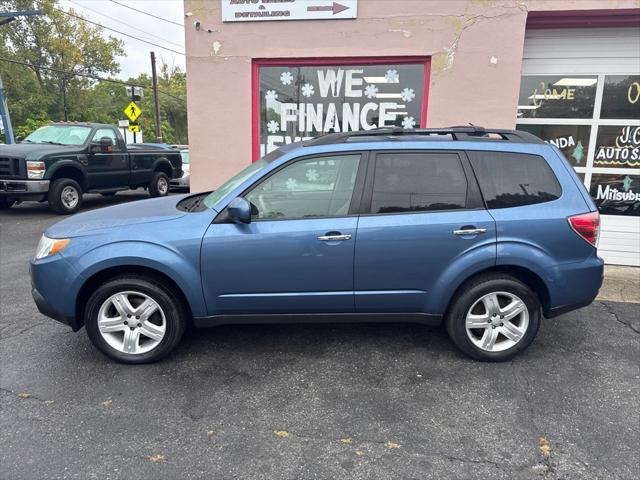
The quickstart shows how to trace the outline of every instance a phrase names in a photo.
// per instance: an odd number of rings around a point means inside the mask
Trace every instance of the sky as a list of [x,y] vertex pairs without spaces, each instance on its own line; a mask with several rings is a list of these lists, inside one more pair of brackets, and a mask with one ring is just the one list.
[[[184,31],[183,27],[135,11],[108,0],[59,0],[59,6],[65,10],[73,9],[92,21],[148,41],[184,53]],[[185,56],[178,54],[105,29],[104,33],[122,39],[127,56],[118,58],[122,71],[116,77],[124,79],[144,73],[151,74],[150,58],[149,51],[155,51],[158,68],[161,63],[179,66],[183,71],[185,67]],[[183,0],[116,0],[120,3],[182,25],[184,21]]]

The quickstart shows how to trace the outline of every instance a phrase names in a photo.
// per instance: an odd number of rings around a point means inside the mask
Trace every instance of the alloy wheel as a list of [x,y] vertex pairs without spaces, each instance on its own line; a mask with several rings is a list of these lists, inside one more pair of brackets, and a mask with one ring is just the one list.
[[500,352],[513,347],[521,341],[526,334],[529,324],[529,311],[523,300],[512,293],[501,291],[487,294],[477,300],[468,311],[465,320],[465,328],[468,337],[474,345],[484,351],[491,352]]
[[162,177],[158,179],[158,181],[157,185],[158,191],[161,195],[165,195],[167,193],[168,189],[168,184],[167,180],[163,177]]
[[149,352],[158,346],[165,336],[167,325],[165,314],[159,304],[147,294],[135,291],[124,291],[112,295],[103,302],[98,313],[98,329],[102,337],[111,347],[120,352],[133,355]]

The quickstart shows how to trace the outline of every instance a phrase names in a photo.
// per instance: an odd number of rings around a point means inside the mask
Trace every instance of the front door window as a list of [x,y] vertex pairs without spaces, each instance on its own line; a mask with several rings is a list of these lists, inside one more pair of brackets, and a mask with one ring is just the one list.
[[360,154],[345,155],[305,159],[289,164],[263,181],[245,196],[252,206],[252,220],[272,220],[346,216],[348,213],[360,159]]

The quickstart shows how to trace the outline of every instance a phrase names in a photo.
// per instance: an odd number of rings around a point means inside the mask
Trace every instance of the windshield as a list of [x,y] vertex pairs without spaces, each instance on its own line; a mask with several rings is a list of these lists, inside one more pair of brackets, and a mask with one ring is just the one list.
[[91,131],[91,127],[75,125],[48,125],[40,128],[33,132],[22,141],[28,143],[47,143],[65,145],[83,145],[86,141]]
[[222,185],[216,190],[211,193],[205,198],[203,203],[207,208],[211,208],[226,195],[241,184],[245,180],[268,164],[269,162],[268,158],[264,158],[252,164],[234,176]]

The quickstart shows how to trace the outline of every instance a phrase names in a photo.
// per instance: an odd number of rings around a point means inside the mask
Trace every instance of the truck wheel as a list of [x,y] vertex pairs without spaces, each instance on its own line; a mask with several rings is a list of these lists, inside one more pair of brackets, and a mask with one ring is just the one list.
[[15,202],[14,200],[10,200],[6,198],[2,197],[0,197],[0,210],[5,210],[10,208]]
[[56,213],[62,215],[74,213],[80,209],[82,202],[82,190],[80,186],[75,180],[67,178],[62,178],[54,181],[51,186],[48,195],[48,200],[50,208]]
[[169,190],[169,181],[168,177],[165,173],[161,172],[156,172],[153,177],[149,185],[149,192],[152,197],[158,197],[167,195]]

